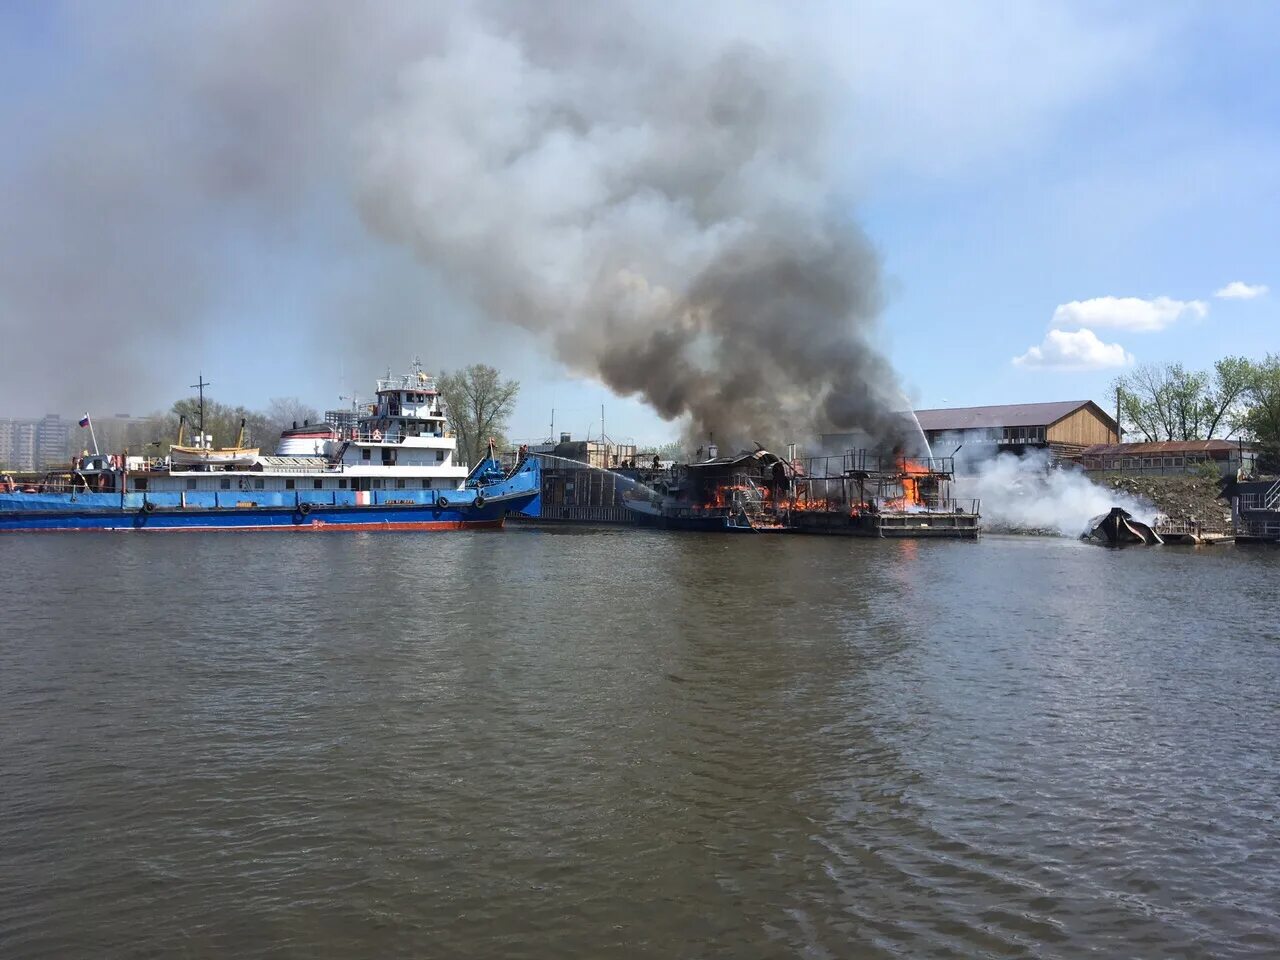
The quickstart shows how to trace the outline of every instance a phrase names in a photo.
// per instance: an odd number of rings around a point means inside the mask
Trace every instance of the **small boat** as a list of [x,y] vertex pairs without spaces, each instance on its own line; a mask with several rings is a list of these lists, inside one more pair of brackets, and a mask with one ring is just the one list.
[[175,468],[206,468],[244,466],[250,466],[254,464],[260,452],[259,448],[202,448],[172,445],[170,449],[170,463]]
[[248,448],[243,446],[246,423],[245,418],[241,419],[236,446],[220,448],[182,445],[185,423],[185,416],[179,420],[179,430],[177,443],[170,446],[170,465],[175,468],[194,468],[201,469],[220,468],[224,469],[240,466],[248,467],[254,464],[259,454],[259,448]]
[[1090,530],[1083,538],[1113,546],[1140,545],[1160,545],[1164,542],[1160,536],[1150,525],[1134,519],[1132,515],[1120,507],[1113,507],[1109,513],[1096,517],[1090,521]]

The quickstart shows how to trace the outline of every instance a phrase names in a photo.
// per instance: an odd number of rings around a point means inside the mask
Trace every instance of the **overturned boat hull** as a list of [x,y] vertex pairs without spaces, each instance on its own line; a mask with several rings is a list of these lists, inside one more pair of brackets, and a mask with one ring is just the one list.
[[1149,525],[1137,520],[1123,508],[1115,507],[1108,514],[1095,518],[1090,525],[1090,530],[1085,538],[1111,546],[1149,545],[1161,545],[1163,541],[1159,534]]

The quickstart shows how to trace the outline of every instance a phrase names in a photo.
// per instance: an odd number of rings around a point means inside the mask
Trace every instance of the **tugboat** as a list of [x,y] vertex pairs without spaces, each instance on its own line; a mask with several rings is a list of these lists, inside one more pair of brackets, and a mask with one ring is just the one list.
[[431,530],[501,528],[507,515],[530,507],[539,495],[541,479],[538,458],[522,455],[512,469],[504,470],[490,441],[488,455],[471,468],[456,463],[456,440],[448,429],[447,412],[436,383],[416,362],[410,374],[377,380],[376,401],[343,426],[306,425],[285,431],[275,455],[263,455],[238,441],[234,448],[216,448],[176,443],[164,459],[98,454],[78,459],[67,483],[26,493],[9,482],[0,487],[0,531],[147,530]]

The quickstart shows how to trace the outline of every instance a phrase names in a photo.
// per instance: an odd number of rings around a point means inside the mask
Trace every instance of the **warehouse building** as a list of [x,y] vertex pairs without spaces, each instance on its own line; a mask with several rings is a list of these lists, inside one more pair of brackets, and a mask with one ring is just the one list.
[[940,454],[963,444],[967,458],[984,451],[994,455],[1000,452],[1020,453],[1041,448],[1059,457],[1075,459],[1091,446],[1119,443],[1117,421],[1093,401],[1084,400],[972,407],[916,410],[916,417],[931,446]]
[[1095,445],[1085,450],[1080,459],[1080,464],[1086,471],[1095,472],[1120,471],[1128,473],[1171,474],[1196,473],[1211,465],[1223,478],[1233,478],[1243,474],[1250,474],[1254,471],[1255,450],[1253,445],[1234,440],[1214,439],[1210,440],[1146,442]]

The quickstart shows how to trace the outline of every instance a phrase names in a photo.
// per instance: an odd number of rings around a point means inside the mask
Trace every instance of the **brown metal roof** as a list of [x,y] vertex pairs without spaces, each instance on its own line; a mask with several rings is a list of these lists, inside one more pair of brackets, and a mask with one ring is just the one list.
[[1114,420],[1091,400],[1069,401],[920,410],[914,411],[924,431],[941,431],[1009,427],[1048,426],[1086,406],[1091,406],[1114,429]]
[[[1214,439],[1197,441],[1134,442],[1106,445],[1102,444],[1090,446],[1084,450],[1082,456],[1091,457],[1099,457],[1146,456],[1172,454],[1226,452],[1238,450],[1240,442],[1232,440]],[[1252,447],[1247,443],[1243,445],[1247,449]]]

